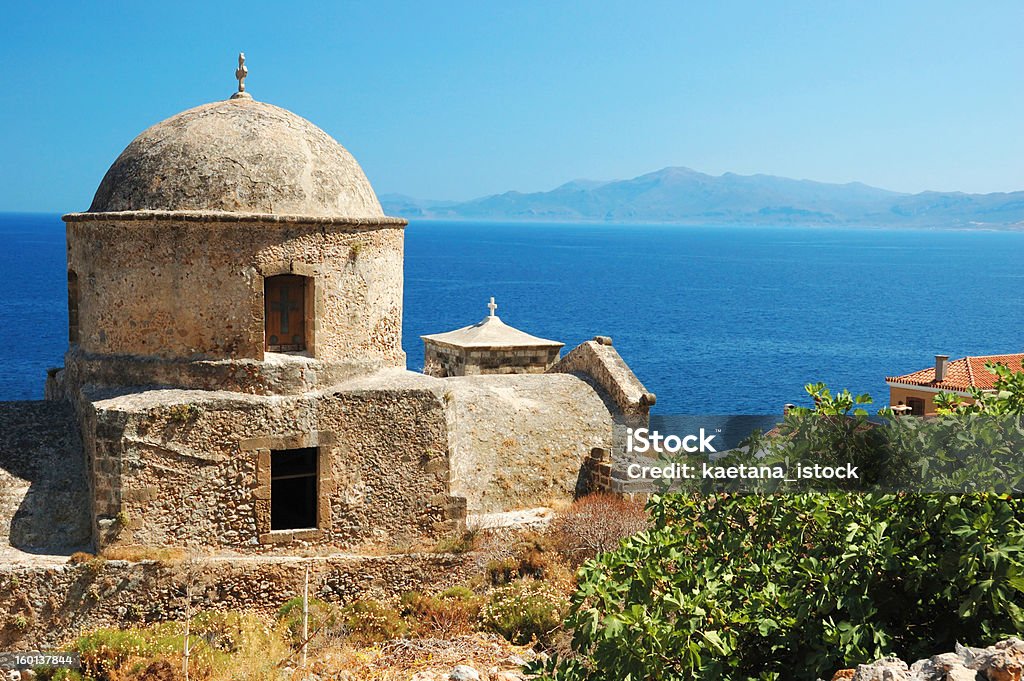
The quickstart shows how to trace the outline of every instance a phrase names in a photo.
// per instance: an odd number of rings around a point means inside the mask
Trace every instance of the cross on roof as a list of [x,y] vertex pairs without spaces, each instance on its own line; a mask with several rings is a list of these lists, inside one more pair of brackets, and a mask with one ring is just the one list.
[[248,73],[248,69],[245,65],[245,56],[244,52],[240,52],[238,58],[238,68],[236,69],[235,76],[238,81],[238,91],[231,95],[231,99],[241,99],[252,100],[251,95],[245,91],[245,80]]
[[490,312],[489,316],[493,317],[497,315],[495,315],[495,311],[498,307],[493,296],[492,296],[488,305],[486,306],[489,308]]
[[245,92],[245,79],[248,73],[248,69],[245,65],[245,57],[244,52],[240,52],[238,58],[238,67],[235,74],[238,81],[238,92]]

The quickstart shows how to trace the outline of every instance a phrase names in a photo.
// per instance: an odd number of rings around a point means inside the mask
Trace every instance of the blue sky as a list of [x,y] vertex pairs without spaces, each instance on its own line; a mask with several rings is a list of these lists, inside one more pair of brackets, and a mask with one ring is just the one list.
[[85,209],[108,164],[140,130],[181,110],[232,94],[236,52],[245,50],[250,70],[248,88],[255,97],[290,109],[320,125],[356,155],[379,193],[398,192],[424,198],[468,198],[507,190],[542,191],[574,178],[621,179],[675,164],[707,172],[764,173],[837,182],[857,180],[896,190],[1006,191],[1024,189],[1024,4],[1018,0],[967,2],[425,2],[325,3],[319,6],[238,0],[230,3],[8,3],[0,49],[1,210],[64,211]]

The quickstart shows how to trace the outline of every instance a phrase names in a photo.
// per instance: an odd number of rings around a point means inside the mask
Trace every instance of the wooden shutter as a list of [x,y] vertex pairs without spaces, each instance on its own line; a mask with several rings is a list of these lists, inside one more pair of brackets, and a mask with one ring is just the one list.
[[305,276],[281,275],[265,279],[265,326],[266,350],[273,352],[299,351],[306,349],[305,330]]

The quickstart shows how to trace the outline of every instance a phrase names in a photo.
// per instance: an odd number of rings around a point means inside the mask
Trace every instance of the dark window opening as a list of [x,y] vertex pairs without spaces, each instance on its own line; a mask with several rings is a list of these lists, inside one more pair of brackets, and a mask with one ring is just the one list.
[[909,397],[907,399],[907,406],[909,406],[911,410],[911,415],[917,416],[921,416],[925,415],[925,402],[923,398]]
[[72,271],[68,271],[67,275],[68,285],[68,300],[69,344],[75,344],[79,342],[79,322],[78,318],[79,312],[79,291],[78,276],[76,272]]
[[267,351],[274,352],[301,351],[306,349],[306,277],[291,275],[282,275],[265,278],[265,347]]
[[275,450],[271,452],[271,530],[313,529],[317,528],[318,458],[316,447],[287,450]]

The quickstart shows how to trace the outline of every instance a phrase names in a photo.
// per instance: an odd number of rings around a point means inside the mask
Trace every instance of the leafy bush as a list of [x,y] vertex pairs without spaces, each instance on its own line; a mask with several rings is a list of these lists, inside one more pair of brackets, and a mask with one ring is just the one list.
[[973,386],[969,391],[974,402],[968,403],[959,396],[951,393],[943,393],[936,396],[936,403],[940,413],[984,413],[1013,416],[1024,416],[1024,371],[1015,372],[1005,365],[989,361],[985,368],[996,376],[992,392],[986,392]]
[[348,636],[348,640],[355,644],[364,645],[385,641],[400,637],[406,632],[406,627],[398,611],[374,600],[367,599],[355,601],[341,609],[339,615],[340,622]]
[[716,463],[720,466],[747,465],[793,471],[796,464],[856,468],[856,478],[820,479],[787,475],[782,479],[765,478],[701,481],[698,488],[705,492],[732,491],[828,491],[836,489],[893,493],[902,491],[951,494],[981,492],[1024,494],[1024,417],[1018,411],[1024,402],[1024,372],[1013,373],[1001,366],[993,365],[997,376],[995,393],[976,393],[977,403],[965,404],[958,395],[937,400],[940,414],[929,418],[896,417],[888,407],[878,411],[879,418],[871,420],[864,406],[872,403],[869,395],[855,396],[846,391],[834,395],[821,383],[804,387],[815,403],[815,409],[791,409],[781,424],[768,436],[756,434],[747,441],[747,447]]
[[807,493],[791,495],[656,496],[650,505],[655,527],[625,540],[623,547],[583,566],[567,623],[574,632],[573,647],[582,659],[536,665],[532,672],[542,678],[573,679],[811,679],[892,653],[903,659],[919,659],[963,641],[986,643],[1024,629],[1024,500],[994,495],[955,496]]
[[522,645],[535,640],[543,642],[548,641],[551,635],[562,623],[568,603],[565,594],[552,584],[531,579],[522,579],[496,589],[491,593],[488,602],[481,608],[480,619],[485,627],[501,635],[512,643]]
[[621,540],[646,528],[650,522],[643,503],[627,499],[617,495],[599,493],[582,497],[554,519],[551,529],[556,548],[574,568],[602,553],[617,548]]

